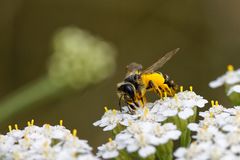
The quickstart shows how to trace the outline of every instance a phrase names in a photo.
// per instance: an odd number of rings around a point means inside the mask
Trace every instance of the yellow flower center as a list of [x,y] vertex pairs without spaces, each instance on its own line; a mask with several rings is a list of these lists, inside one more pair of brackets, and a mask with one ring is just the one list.
[[73,129],[72,133],[75,138],[77,135],[77,129]]
[[180,86],[180,92],[183,92],[183,86]]
[[108,112],[108,109],[106,105],[104,108],[105,112]]
[[227,69],[229,72],[234,71],[234,69],[233,65],[229,64],[227,67]]

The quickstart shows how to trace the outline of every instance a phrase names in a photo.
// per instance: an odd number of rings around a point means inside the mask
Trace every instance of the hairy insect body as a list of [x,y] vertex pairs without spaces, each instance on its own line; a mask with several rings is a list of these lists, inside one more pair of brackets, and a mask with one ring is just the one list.
[[125,79],[124,77],[124,81],[117,84],[117,93],[119,97],[119,105],[121,109],[121,101],[124,100],[124,101],[128,106],[131,112],[137,108],[135,107],[143,107],[146,102],[146,92],[151,91],[152,91],[158,94],[160,98],[164,97],[165,96],[174,96],[177,90],[177,86],[174,82],[174,81],[170,79],[168,75],[157,72],[156,70],[162,67],[167,61],[171,59],[172,56],[176,54],[179,49],[174,49],[176,50],[171,51],[168,53],[163,57],[156,62],[151,66],[144,70],[142,70],[142,65],[136,63],[132,63],[127,66],[127,73]]
[[143,74],[141,77],[142,81],[145,87],[146,86],[147,90],[152,90],[156,92],[161,98],[165,95],[163,94],[167,94],[167,96],[173,96],[175,93],[174,89],[166,83],[164,82],[167,82],[162,74],[160,73],[154,72],[156,73],[147,74]]

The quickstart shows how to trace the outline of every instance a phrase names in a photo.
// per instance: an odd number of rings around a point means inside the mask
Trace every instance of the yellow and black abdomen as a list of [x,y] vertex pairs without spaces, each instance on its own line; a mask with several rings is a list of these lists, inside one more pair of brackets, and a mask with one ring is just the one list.
[[161,73],[153,72],[155,73],[142,74],[141,77],[143,85],[147,87],[145,88],[150,91],[150,90],[154,90],[159,93],[160,96],[163,96],[165,92],[167,95],[168,96],[174,96],[175,92],[176,92],[177,88],[173,80],[170,80],[169,76],[165,75],[164,75]]

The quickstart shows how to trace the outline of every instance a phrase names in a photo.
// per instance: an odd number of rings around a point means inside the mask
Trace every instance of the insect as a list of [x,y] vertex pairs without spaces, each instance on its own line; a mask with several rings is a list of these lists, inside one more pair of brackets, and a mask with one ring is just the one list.
[[127,73],[123,81],[117,84],[117,93],[119,97],[119,104],[120,110],[122,110],[121,103],[123,100],[127,105],[128,107],[130,112],[133,113],[136,108],[139,107],[143,107],[146,102],[146,92],[151,91],[155,92],[161,99],[164,96],[174,96],[177,91],[178,87],[171,78],[167,75],[156,71],[159,69],[176,54],[179,50],[179,48],[178,48],[171,51],[166,54],[151,66],[144,70],[142,68],[142,64],[132,63],[126,66]]

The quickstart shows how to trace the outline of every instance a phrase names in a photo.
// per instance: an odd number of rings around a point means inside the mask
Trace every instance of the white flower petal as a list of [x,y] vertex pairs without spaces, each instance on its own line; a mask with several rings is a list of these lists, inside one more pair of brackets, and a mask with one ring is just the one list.
[[199,125],[195,123],[190,123],[189,122],[188,127],[191,131],[198,131],[199,127]]
[[109,131],[114,129],[117,125],[116,123],[112,124],[111,124],[107,126],[102,130],[104,131]]
[[236,85],[234,86],[229,89],[227,94],[228,96],[232,94],[233,92],[240,93],[240,85]]
[[102,157],[105,159],[111,159],[117,157],[119,154],[119,152],[115,150],[113,151],[109,152],[111,151],[103,153]]
[[208,101],[204,99],[201,99],[197,101],[197,105],[199,108],[203,108],[205,105],[206,103],[207,105]]
[[176,110],[177,109],[173,110],[167,109],[169,110],[166,110],[162,112],[163,116],[170,117],[177,115],[178,111]]
[[174,156],[180,158],[185,156],[183,155],[185,155],[187,151],[186,148],[179,148],[174,152]]
[[139,147],[137,144],[129,144],[127,147],[127,151],[131,153],[137,151]]
[[185,120],[194,115],[194,113],[192,109],[187,108],[182,111],[178,113],[178,115],[181,119]]
[[211,81],[209,84],[210,87],[213,88],[217,88],[223,85],[224,83],[224,81],[222,77],[215,80],[216,81]]
[[145,158],[155,153],[156,151],[155,147],[151,146],[147,146],[142,148],[141,148],[138,153],[139,153],[139,155],[143,158]]
[[171,131],[167,133],[167,137],[173,140],[176,140],[180,137],[181,133],[180,131],[176,130],[175,131]]

